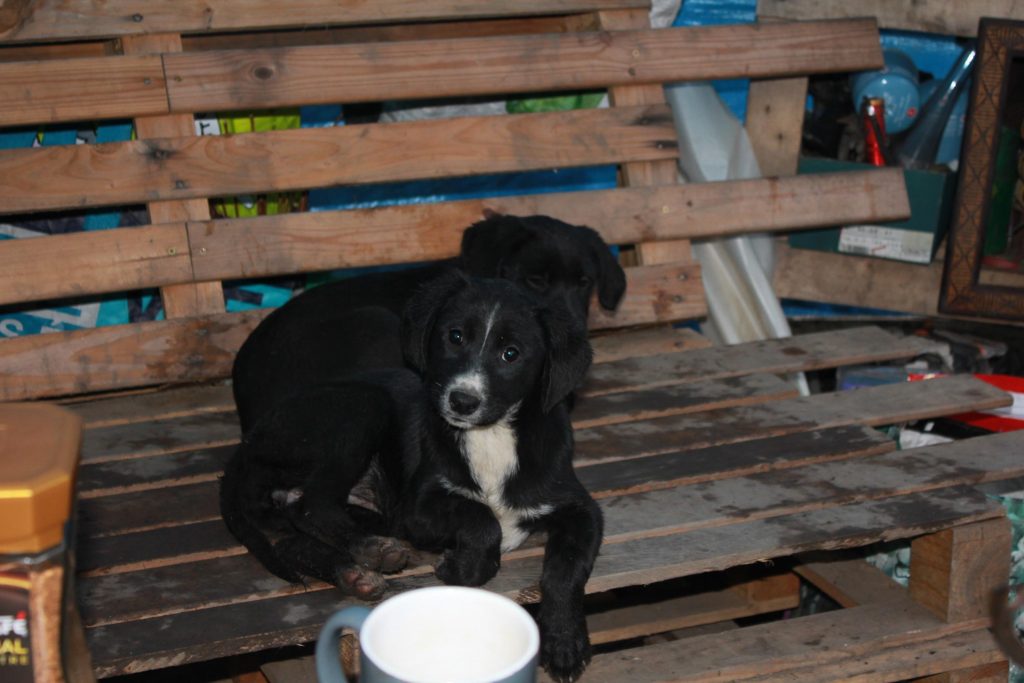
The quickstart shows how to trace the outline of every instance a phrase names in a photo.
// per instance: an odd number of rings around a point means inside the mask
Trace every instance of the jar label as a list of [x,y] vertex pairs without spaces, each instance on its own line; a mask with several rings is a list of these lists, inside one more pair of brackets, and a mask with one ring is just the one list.
[[0,577],[0,679],[7,683],[32,683],[33,677],[29,620],[29,604],[30,586],[28,574],[1,572]]

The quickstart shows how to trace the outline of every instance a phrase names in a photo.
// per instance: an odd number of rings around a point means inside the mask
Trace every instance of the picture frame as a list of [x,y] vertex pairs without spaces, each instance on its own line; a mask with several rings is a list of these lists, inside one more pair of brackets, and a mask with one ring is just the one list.
[[983,18],[979,26],[977,63],[975,68],[959,166],[959,180],[948,239],[938,308],[941,313],[951,315],[1019,320],[1024,319],[1024,275],[1009,277],[994,277],[983,270],[985,236],[990,221],[996,161],[1000,140],[1000,130],[1005,122],[1009,93],[1016,99],[1024,88],[1017,88],[1024,80],[1024,21]]

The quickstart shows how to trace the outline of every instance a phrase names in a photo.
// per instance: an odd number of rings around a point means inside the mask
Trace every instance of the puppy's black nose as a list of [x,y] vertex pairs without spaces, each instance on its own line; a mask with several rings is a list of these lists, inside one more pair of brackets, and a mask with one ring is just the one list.
[[481,405],[481,396],[457,390],[452,390],[449,395],[449,403],[452,410],[456,413],[464,416],[472,414]]

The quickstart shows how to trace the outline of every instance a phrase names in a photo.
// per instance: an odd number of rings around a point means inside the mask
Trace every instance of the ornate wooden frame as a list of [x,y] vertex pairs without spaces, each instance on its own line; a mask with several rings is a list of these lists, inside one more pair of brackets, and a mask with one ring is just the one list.
[[982,19],[979,28],[979,47],[960,162],[960,175],[953,217],[948,240],[939,305],[940,312],[949,314],[1004,318],[1024,319],[1024,288],[979,284],[985,226],[988,218],[1000,119],[1006,100],[1007,77],[1012,58],[1024,56],[1024,21]]

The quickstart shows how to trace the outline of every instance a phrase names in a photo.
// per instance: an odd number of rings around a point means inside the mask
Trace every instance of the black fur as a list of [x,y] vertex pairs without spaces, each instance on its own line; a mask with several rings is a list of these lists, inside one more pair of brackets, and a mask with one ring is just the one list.
[[[592,356],[583,320],[506,281],[473,279],[455,272],[432,281],[418,291],[404,311],[401,337],[377,341],[401,345],[413,370],[398,367],[357,373],[297,391],[271,408],[248,432],[227,467],[221,486],[221,511],[230,529],[270,571],[291,582],[308,575],[331,582],[360,597],[377,598],[386,585],[377,570],[399,569],[393,547],[382,535],[402,538],[419,548],[443,553],[435,574],[446,583],[481,586],[498,572],[502,543],[533,531],[548,532],[541,580],[542,600],[538,618],[542,639],[542,663],[557,680],[575,680],[589,661],[590,651],[582,603],[584,590],[602,539],[601,511],[579,482],[572,467],[573,438],[565,399],[587,371]],[[492,454],[500,462],[502,453],[513,453],[514,465],[500,481],[498,497],[488,497],[479,484],[487,479],[473,465],[489,467]],[[346,504],[350,489],[371,471],[379,514]],[[392,320],[375,331],[386,337],[395,329]],[[476,447],[482,441],[495,452]],[[387,317],[377,309],[378,323]]]
[[[488,213],[486,218],[464,231],[460,258],[442,263],[339,280],[304,292],[268,315],[242,345],[233,366],[233,388],[243,433],[280,399],[296,390],[327,379],[343,377],[355,370],[398,366],[402,360],[396,333],[375,339],[379,327],[397,323],[397,316],[418,286],[457,266],[472,276],[511,279],[551,301],[559,302],[584,321],[595,288],[602,307],[613,310],[625,292],[625,275],[599,234],[590,228],[575,226],[544,216],[517,217]],[[359,308],[366,320],[357,320],[352,313]]]

